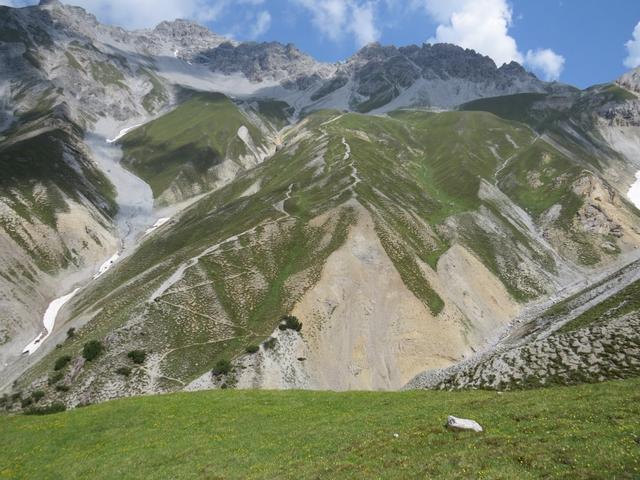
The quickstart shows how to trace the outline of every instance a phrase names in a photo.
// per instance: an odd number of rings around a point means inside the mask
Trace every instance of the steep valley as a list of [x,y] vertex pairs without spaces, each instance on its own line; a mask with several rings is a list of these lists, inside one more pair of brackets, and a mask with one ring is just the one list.
[[[404,388],[517,388],[637,377],[639,371],[637,285],[640,280],[640,211],[634,185],[640,166],[640,98],[629,78],[583,90],[539,80],[516,64],[497,66],[489,58],[449,44],[395,48],[371,44],[340,65],[319,63],[290,45],[234,42],[187,21],[165,22],[152,30],[127,31],[102,25],[84,10],[51,1],[18,10],[0,6],[0,64],[9,66],[0,79],[0,392],[44,392],[45,402],[75,407],[126,396],[212,388],[347,390],[398,390]],[[60,307],[52,327],[44,330],[43,320],[49,305]],[[301,329],[281,323],[291,314],[301,322]],[[85,354],[89,343],[100,342],[96,356]],[[23,349],[38,337],[38,348]]]

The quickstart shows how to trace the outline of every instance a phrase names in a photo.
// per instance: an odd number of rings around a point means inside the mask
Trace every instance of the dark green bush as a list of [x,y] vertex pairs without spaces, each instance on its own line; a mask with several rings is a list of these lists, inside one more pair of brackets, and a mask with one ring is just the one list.
[[131,374],[131,368],[124,366],[123,367],[119,367],[116,371],[116,373],[124,376],[127,377]]
[[91,361],[98,357],[102,353],[104,349],[103,344],[99,341],[94,340],[84,343],[82,356],[88,361]]
[[56,385],[55,389],[60,392],[68,392],[70,389],[71,388],[67,385],[63,384],[59,384],[57,385]]
[[19,401],[22,397],[22,392],[16,392],[11,395],[11,399],[14,403],[15,402]]
[[288,329],[300,332],[302,328],[302,325],[298,318],[292,315],[286,315],[282,317],[278,328],[283,331]]
[[70,339],[74,337],[75,335],[75,329],[76,328],[72,327],[68,329],[67,334],[67,338]]
[[231,370],[231,364],[228,360],[224,359],[220,359],[216,364],[212,370],[212,374],[215,376],[224,375],[228,374]]
[[56,402],[50,405],[41,407],[32,407],[28,409],[23,413],[26,415],[44,415],[57,413],[65,411],[66,407],[64,403],[60,402]]
[[271,337],[268,339],[262,344],[265,350],[267,350],[271,349],[275,347],[277,342],[277,339],[273,337]]
[[45,396],[45,392],[41,390],[37,390],[33,392],[32,391],[31,397],[35,403],[39,402]]
[[62,372],[57,372],[55,373],[54,373],[49,377],[48,382],[49,385],[53,385],[62,379],[64,375]]
[[142,350],[135,350],[128,352],[127,356],[136,364],[143,364],[146,358],[146,352]]
[[66,367],[67,364],[71,361],[72,357],[69,355],[66,355],[59,357],[56,361],[54,365],[54,370],[56,371],[61,370]]
[[259,351],[259,346],[257,345],[250,345],[246,347],[245,351],[249,354],[253,354]]
[[23,409],[33,404],[33,399],[30,397],[28,397],[21,400],[21,406]]

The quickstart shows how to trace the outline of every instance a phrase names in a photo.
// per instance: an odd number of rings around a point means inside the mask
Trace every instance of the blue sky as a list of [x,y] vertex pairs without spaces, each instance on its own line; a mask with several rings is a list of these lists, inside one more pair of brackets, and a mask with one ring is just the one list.
[[[385,44],[405,45],[415,43],[446,41],[477,50],[492,57],[497,64],[515,59],[542,78],[555,79],[582,87],[613,80],[633,66],[640,66],[640,0],[74,0],[68,0],[96,14],[100,20],[130,28],[150,27],[164,19],[191,18],[205,24],[217,33],[229,35],[239,40],[276,41],[295,44],[300,49],[323,61],[345,60],[365,43],[375,40]],[[17,5],[32,4],[35,0],[0,0],[0,3]]]

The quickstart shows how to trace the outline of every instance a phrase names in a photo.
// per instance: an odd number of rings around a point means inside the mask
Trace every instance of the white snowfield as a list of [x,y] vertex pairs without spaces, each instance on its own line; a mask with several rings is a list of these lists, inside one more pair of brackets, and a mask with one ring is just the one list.
[[[123,128],[115,138],[105,140],[104,136],[96,134],[88,134],[85,140],[91,151],[93,159],[116,187],[117,195],[116,199],[119,205],[119,212],[117,218],[118,227],[121,233],[122,249],[116,252],[100,266],[93,280],[102,276],[113,266],[128,249],[135,246],[139,237],[139,233],[146,230],[145,235],[158,228],[168,221],[171,217],[159,218],[153,226],[149,227],[152,220],[153,202],[153,196],[150,187],[143,181],[122,167],[120,163],[122,153],[120,148],[114,143],[132,130],[144,124],[140,123],[129,127]],[[43,344],[45,339],[51,334],[59,311],[81,288],[80,286],[70,293],[54,300],[50,303],[44,314],[43,321],[45,332],[40,333],[33,341],[24,348],[23,353],[31,355]]]
[[30,355],[36,351],[43,343],[46,338],[50,335],[54,327],[57,316],[60,310],[81,288],[77,288],[68,294],[58,298],[51,302],[46,311],[43,318],[43,321],[45,332],[40,333],[40,335],[24,348],[23,353],[26,353]]
[[108,271],[118,259],[120,255],[120,251],[117,251],[114,255],[104,262],[100,267],[98,271],[94,276],[93,279],[97,279],[98,278]]
[[164,218],[159,218],[154,224],[145,231],[145,235],[148,235],[166,223],[172,218],[170,217],[162,217]]
[[114,143],[131,131],[143,125],[145,123],[141,123],[122,129],[117,136],[112,139],[106,139],[107,143]]
[[630,188],[627,194],[627,196],[632,203],[638,208],[640,209],[640,170],[636,174],[636,180]]

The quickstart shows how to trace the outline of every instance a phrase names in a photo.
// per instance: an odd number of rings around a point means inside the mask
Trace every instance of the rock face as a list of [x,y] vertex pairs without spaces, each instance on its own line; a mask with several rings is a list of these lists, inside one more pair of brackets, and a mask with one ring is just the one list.
[[322,64],[292,46],[278,43],[240,43],[224,38],[193,22],[185,20],[163,22],[153,29],[133,31],[103,25],[81,8],[64,5],[55,1],[17,10],[4,7],[0,27],[0,64],[12,86],[10,96],[15,109],[29,108],[25,100],[16,100],[19,85],[28,86],[33,99],[44,93],[69,105],[73,118],[89,125],[105,115],[119,121],[154,113],[172,101],[171,84],[199,87],[236,95],[248,94],[288,100],[298,111],[330,107],[362,111],[383,110],[412,105],[450,107],[477,98],[515,93],[556,91],[562,87],[540,81],[515,63],[499,67],[489,58],[453,45],[428,45],[403,47],[368,45],[345,62],[338,64]]

